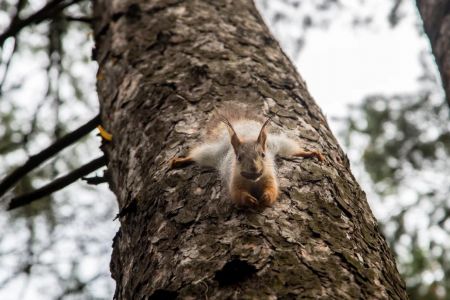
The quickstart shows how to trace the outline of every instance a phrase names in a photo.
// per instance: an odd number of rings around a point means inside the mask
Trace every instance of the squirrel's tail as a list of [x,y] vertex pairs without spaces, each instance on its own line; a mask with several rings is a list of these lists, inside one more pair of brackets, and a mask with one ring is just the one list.
[[224,117],[232,124],[236,123],[240,121],[255,121],[259,123],[263,124],[265,121],[264,117],[256,113],[256,108],[252,108],[244,104],[237,102],[233,101],[229,101],[222,104],[216,108],[211,118],[207,124],[207,135],[210,137],[216,137],[222,133],[227,130],[223,122]]
[[245,104],[233,101],[229,101],[224,103],[216,109],[214,116],[216,118],[220,116],[224,117],[232,123],[236,121],[243,120],[251,120],[260,122],[264,122],[265,120],[261,115],[256,113],[258,111],[256,108],[247,106]]

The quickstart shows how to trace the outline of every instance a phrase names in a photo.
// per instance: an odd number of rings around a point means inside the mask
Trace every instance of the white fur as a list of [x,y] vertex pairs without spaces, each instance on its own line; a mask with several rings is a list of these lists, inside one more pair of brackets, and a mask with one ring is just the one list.
[[[216,139],[207,141],[191,150],[190,157],[198,164],[202,166],[214,167],[220,171],[221,177],[225,180],[230,180],[235,162],[235,154],[230,141],[230,137],[225,126],[222,126]],[[267,147],[266,156],[266,162],[273,167],[275,155],[289,156],[295,153],[300,149],[298,143],[284,134],[279,134],[269,133],[266,142]],[[256,121],[250,120],[244,120],[233,123],[233,127],[236,133],[241,140],[245,140],[256,141],[260,132],[262,124]]]
[[287,156],[291,156],[298,152],[300,149],[300,147],[296,141],[282,133],[280,134],[269,134],[267,140],[267,147],[272,154],[276,155]]

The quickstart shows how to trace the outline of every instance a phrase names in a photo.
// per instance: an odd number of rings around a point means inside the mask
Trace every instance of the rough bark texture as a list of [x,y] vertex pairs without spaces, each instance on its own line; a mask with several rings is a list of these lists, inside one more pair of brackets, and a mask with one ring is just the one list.
[[[96,49],[94,54],[99,63],[98,86],[103,124],[113,135],[113,143],[105,146],[111,178],[111,186],[119,202],[121,228],[114,240],[111,271],[117,284],[116,295],[117,299],[230,299],[318,298],[329,299],[406,299],[405,288],[392,256],[367,203],[365,195],[350,172],[348,161],[331,132],[322,113],[307,91],[305,84],[269,32],[250,0],[166,1],[99,0],[94,2]],[[239,210],[231,203],[215,171],[194,167],[172,171],[168,170],[168,160],[191,146],[204,131],[204,124],[211,116],[214,106],[229,100],[237,100],[266,115],[272,115],[274,124],[296,134],[305,147],[319,149],[326,155],[326,161],[320,164],[315,160],[278,160],[281,193],[275,206],[262,211]]]
[[450,0],[417,0],[417,5],[423,21],[425,31],[430,40],[434,56],[439,69],[448,104],[450,105]]

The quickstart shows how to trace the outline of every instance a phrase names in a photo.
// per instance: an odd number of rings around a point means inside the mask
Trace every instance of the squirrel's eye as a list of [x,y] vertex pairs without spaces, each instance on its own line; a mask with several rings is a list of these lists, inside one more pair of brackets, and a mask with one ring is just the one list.
[[242,157],[238,155],[237,158],[238,161],[241,161],[242,159]]
[[261,155],[264,159],[265,156],[265,152],[262,152]]

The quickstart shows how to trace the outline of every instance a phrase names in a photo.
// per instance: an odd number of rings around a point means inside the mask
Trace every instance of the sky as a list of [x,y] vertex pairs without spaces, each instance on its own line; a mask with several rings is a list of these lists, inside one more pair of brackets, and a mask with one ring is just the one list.
[[[305,14],[305,10],[313,12],[311,8],[306,8],[302,6],[295,10],[277,1],[269,1],[270,9],[291,15],[294,21],[283,23],[271,29],[285,51],[292,60],[305,81],[310,92],[328,118],[345,116],[348,110],[347,105],[359,103],[367,95],[380,93],[389,94],[408,92],[413,92],[417,90],[417,79],[421,74],[421,68],[417,61],[421,51],[431,51],[427,38],[419,34],[416,28],[421,25],[414,1],[403,1],[401,11],[404,18],[395,28],[391,28],[387,21],[387,16],[392,5],[391,1],[364,1],[364,6],[360,5],[360,1],[348,0],[341,0],[342,6],[331,9],[328,25],[308,29],[305,46],[297,54],[293,45],[292,40],[303,32],[295,21],[295,15]],[[357,28],[352,28],[355,16],[371,16],[373,20],[371,24]],[[263,16],[268,20],[273,11],[262,11]],[[333,124],[333,129],[337,129],[337,124]]]

